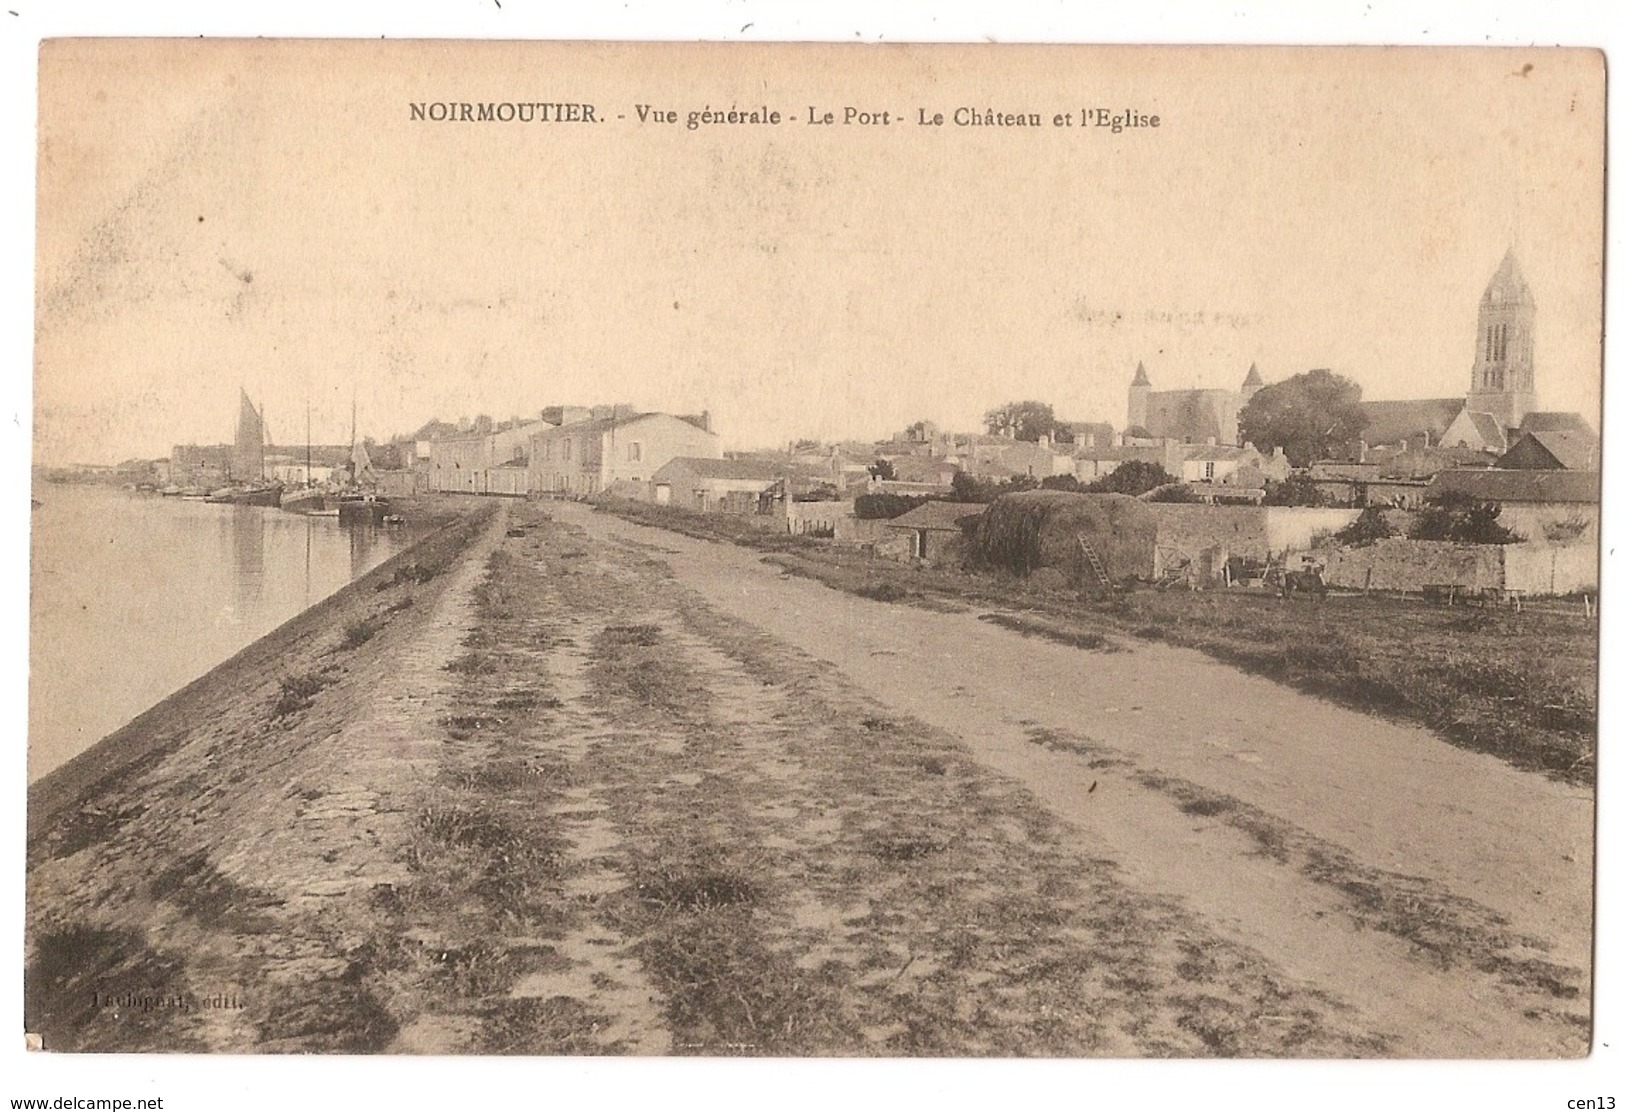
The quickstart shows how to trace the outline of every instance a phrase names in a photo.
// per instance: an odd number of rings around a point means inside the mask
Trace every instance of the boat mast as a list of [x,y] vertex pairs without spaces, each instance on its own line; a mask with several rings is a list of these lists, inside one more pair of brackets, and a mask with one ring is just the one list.
[[359,476],[355,459],[356,435],[356,395],[353,387],[352,392],[352,417],[349,462],[352,485],[359,485]]

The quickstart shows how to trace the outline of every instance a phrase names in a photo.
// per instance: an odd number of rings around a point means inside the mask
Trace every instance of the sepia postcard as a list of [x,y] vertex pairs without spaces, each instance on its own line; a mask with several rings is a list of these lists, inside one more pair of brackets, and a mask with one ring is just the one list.
[[668,44],[462,41],[51,39],[40,48],[29,671],[24,1031],[47,1052],[972,1058],[1575,1059],[1592,1053],[1603,329],[1604,55],[1589,49]]

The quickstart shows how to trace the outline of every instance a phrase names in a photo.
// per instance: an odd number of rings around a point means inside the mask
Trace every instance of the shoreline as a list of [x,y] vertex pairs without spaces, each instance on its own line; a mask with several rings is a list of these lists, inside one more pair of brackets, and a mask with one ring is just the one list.
[[371,570],[287,620],[29,784],[27,796],[27,838],[30,844],[65,810],[94,792],[104,781],[145,761],[160,757],[179,734],[209,715],[211,707],[246,677],[276,670],[277,661],[293,646],[322,632],[359,598],[370,598],[380,582],[387,581],[424,551],[457,531],[474,532],[495,512],[495,507],[477,506],[453,510],[453,516]]

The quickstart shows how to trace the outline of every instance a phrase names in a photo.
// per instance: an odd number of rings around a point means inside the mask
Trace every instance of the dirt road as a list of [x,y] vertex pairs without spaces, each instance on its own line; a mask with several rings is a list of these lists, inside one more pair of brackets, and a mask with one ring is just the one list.
[[1069,826],[1076,850],[1115,860],[1126,884],[1175,899],[1221,936],[1256,949],[1282,971],[1345,1001],[1391,1040],[1389,1054],[1425,1056],[1515,1056],[1583,1053],[1586,1043],[1590,966],[1593,802],[1591,794],[1447,745],[1422,730],[1351,712],[1215,663],[1195,652],[1126,641],[1114,652],[1086,651],[1023,636],[980,620],[980,610],[946,614],[856,598],[783,573],[749,550],[709,544],[565,505],[559,518],[658,559],[710,605],[826,663],[866,694],[955,738],[980,762],[1019,783]]
[[1090,651],[1021,636],[968,609],[931,611],[858,599],[785,574],[750,551],[649,530],[575,505],[503,505],[472,545],[369,577],[330,614],[233,665],[142,719],[81,776],[31,800],[26,1017],[49,1049],[542,1054],[1548,1056],[1584,1054],[1589,1032],[1590,796],[1409,729],[1336,708],[1179,650],[1132,642]]

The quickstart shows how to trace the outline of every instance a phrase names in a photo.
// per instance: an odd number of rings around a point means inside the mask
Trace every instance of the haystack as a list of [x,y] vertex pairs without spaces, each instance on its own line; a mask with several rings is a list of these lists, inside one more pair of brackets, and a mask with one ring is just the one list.
[[1133,577],[1150,578],[1154,573],[1157,521],[1150,507],[1137,499],[1119,494],[1082,494],[1048,491],[1035,491],[1001,496],[990,505],[975,533],[974,558],[983,566],[1025,575],[1044,567],[1058,568],[1079,584],[1093,584],[1096,576],[1081,547],[1086,543],[1100,561],[1113,584]]

